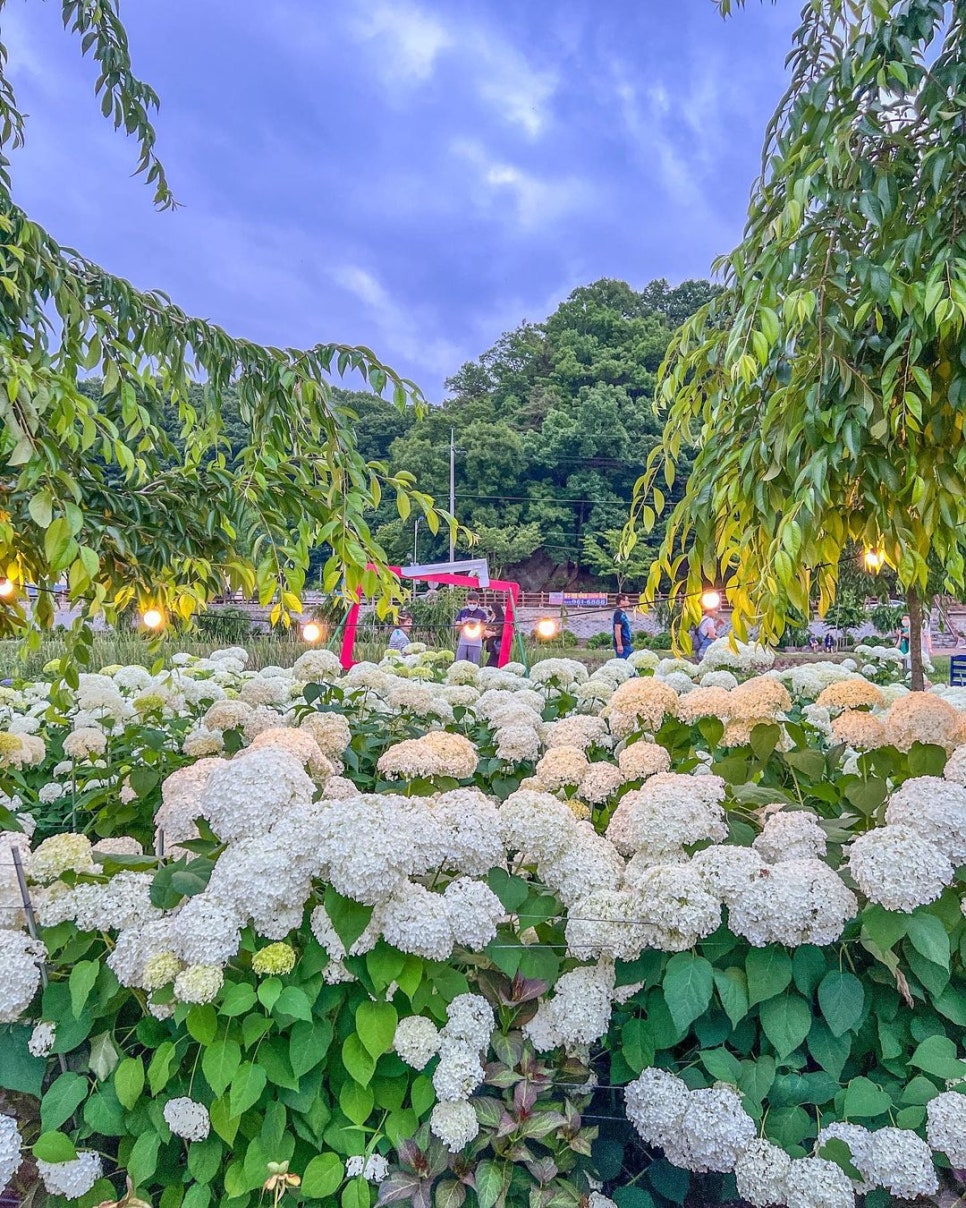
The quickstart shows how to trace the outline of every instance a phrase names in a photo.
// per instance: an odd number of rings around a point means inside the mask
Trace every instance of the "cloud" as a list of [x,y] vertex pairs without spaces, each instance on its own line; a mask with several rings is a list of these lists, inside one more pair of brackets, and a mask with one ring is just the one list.
[[478,88],[480,97],[494,108],[501,117],[510,124],[520,126],[529,137],[534,138],[543,132],[552,114],[550,102],[558,87],[558,76],[554,72],[536,70],[528,59],[505,41],[483,36],[479,41],[479,55],[483,68]]
[[394,82],[423,83],[432,76],[438,57],[455,43],[452,35],[437,18],[415,5],[394,0],[390,2],[363,5],[349,24],[350,31],[359,41],[376,41],[380,50],[383,78]]
[[367,335],[351,337],[379,349],[379,354],[391,362],[400,358],[437,377],[452,373],[468,354],[454,342],[426,335],[439,325],[433,316],[419,313],[417,308],[405,306],[393,296],[372,272],[356,264],[344,264],[330,271],[332,280],[365,307],[368,313],[361,327],[368,326],[377,339],[370,340]]
[[594,192],[589,183],[575,176],[542,177],[508,162],[491,157],[480,143],[472,140],[458,139],[453,142],[452,151],[469,162],[476,170],[479,180],[485,188],[484,195],[477,195],[478,202],[488,207],[501,196],[510,198],[518,225],[527,230],[551,225],[568,213],[586,208],[593,200]]

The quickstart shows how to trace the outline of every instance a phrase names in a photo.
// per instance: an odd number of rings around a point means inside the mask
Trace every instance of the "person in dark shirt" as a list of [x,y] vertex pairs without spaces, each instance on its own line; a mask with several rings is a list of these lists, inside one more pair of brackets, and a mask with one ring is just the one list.
[[615,657],[622,659],[628,658],[632,652],[632,646],[630,622],[626,609],[630,603],[630,597],[626,594],[622,593],[617,596],[617,607],[613,615],[612,624],[612,631]]
[[455,657],[457,661],[464,660],[479,665],[481,661],[485,623],[488,618],[488,612],[481,606],[478,593],[470,591],[467,595],[466,604],[457,614],[454,625],[458,632],[458,643]]

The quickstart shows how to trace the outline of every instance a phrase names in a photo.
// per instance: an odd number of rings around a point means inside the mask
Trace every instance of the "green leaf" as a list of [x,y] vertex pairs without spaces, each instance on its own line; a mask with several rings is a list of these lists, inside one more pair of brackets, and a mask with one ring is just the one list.
[[339,894],[330,887],[325,891],[324,902],[325,909],[337,934],[347,950],[359,938],[371,919],[373,907],[363,905]]
[[219,1013],[224,1016],[232,1017],[246,1013],[255,1005],[256,995],[254,988],[246,982],[227,985],[224,991],[219,1009]]
[[196,1004],[191,1007],[185,1021],[185,1026],[189,1034],[203,1046],[208,1046],[213,1043],[217,1035],[217,1015],[214,1007],[210,1004]]
[[948,972],[950,968],[950,939],[946,928],[938,917],[932,914],[916,912],[908,917],[907,928],[907,937],[915,949],[926,959],[938,965]]
[[795,986],[805,998],[811,999],[827,968],[827,962],[824,952],[814,945],[806,944],[795,949],[792,959],[792,973]]
[[41,1128],[43,1132],[56,1130],[70,1118],[88,1095],[89,1085],[86,1079],[74,1072],[67,1072],[61,1074],[51,1085],[43,1096],[41,1103]]
[[285,1015],[307,1022],[312,1020],[312,1007],[306,992],[301,987],[287,986],[279,994],[272,1009],[272,1015]]
[[966,1078],[966,1061],[959,1060],[956,1055],[957,1051],[956,1045],[945,1036],[934,1035],[925,1039],[919,1044],[909,1060],[911,1064],[926,1073],[945,1080],[953,1080]]
[[364,1046],[360,1037],[355,1033],[350,1033],[343,1043],[342,1050],[342,1059],[346,1069],[352,1078],[362,1086],[368,1086],[375,1071],[376,1060]]
[[701,1062],[713,1079],[738,1085],[741,1074],[741,1065],[738,1059],[724,1047],[703,1050],[700,1055]]
[[364,1001],[357,1008],[355,1016],[356,1029],[361,1042],[375,1060],[392,1048],[398,1019],[397,1012],[391,1003]]
[[310,1022],[298,1022],[292,1027],[290,1036],[289,1059],[295,1077],[299,1079],[326,1058],[333,1036],[333,1028],[328,1019]]
[[819,986],[818,993],[819,1006],[833,1036],[839,1037],[857,1026],[862,1017],[864,1009],[864,991],[860,980],[849,972],[841,972],[833,970],[826,974]]
[[634,1074],[639,1074],[653,1063],[655,1052],[653,1040],[646,1020],[638,1018],[631,1018],[624,1023],[621,1030],[621,1054]]
[[745,967],[747,979],[749,1007],[780,994],[792,981],[792,960],[784,950],[777,945],[772,944],[764,948],[751,948],[746,958]]
[[157,1095],[169,1081],[172,1071],[172,1066],[176,1060],[176,1052],[175,1045],[169,1041],[164,1041],[156,1050],[147,1071],[147,1079],[152,1095]]
[[506,1164],[490,1159],[485,1159],[477,1165],[475,1175],[475,1184],[479,1208],[494,1208],[504,1190],[505,1185],[509,1185],[509,1172]]
[[188,1171],[194,1180],[203,1184],[208,1184],[215,1178],[221,1168],[224,1149],[221,1141],[215,1136],[209,1135],[205,1140],[190,1142],[188,1147],[187,1164]]
[[157,1169],[158,1157],[161,1139],[157,1132],[152,1130],[143,1133],[138,1137],[127,1160],[126,1167],[127,1172],[135,1186],[143,1185],[149,1181]]
[[341,1208],[369,1208],[371,1200],[370,1186],[365,1177],[360,1175],[349,1180],[346,1184],[341,1196]]
[[866,1077],[858,1077],[851,1080],[847,1086],[843,1104],[843,1115],[850,1119],[857,1117],[875,1117],[883,1114],[893,1107],[893,1100],[883,1089]]
[[95,960],[84,960],[76,963],[71,970],[69,977],[69,984],[72,1014],[78,1019],[87,1002],[100,970],[100,962]]
[[373,1109],[374,1103],[374,1096],[372,1090],[368,1087],[361,1086],[353,1081],[349,1080],[344,1082],[339,1092],[339,1104],[345,1115],[355,1124],[364,1125]]
[[714,986],[713,970],[711,964],[703,957],[686,952],[677,954],[670,959],[666,967],[663,982],[664,996],[673,1021],[680,1030],[684,1030],[706,1010],[710,1002]]
[[749,1008],[746,973],[738,967],[730,967],[724,970],[714,969],[714,980],[722,1005],[732,1025],[735,1026],[748,1014]]
[[840,1038],[834,1037],[826,1024],[820,1020],[814,1020],[808,1035],[807,1044],[810,1054],[821,1067],[837,1079],[840,1077],[851,1051],[852,1040],[848,1035]]
[[508,912],[512,913],[519,909],[527,899],[529,895],[529,884],[521,878],[507,873],[504,869],[494,868],[488,873],[487,878],[488,885]]
[[241,1063],[241,1048],[235,1040],[226,1039],[217,1042],[206,1049],[202,1055],[201,1065],[204,1075],[216,1096],[221,1096],[231,1082]]
[[762,1029],[768,1039],[782,1058],[786,1057],[802,1043],[809,1031],[812,1021],[811,1009],[806,1001],[797,995],[786,993],[781,996],[770,999],[760,1006],[760,1017]]
[[119,1054],[110,1031],[106,1031],[91,1039],[88,1063],[91,1071],[100,1082],[106,1081],[117,1066],[119,1059]]
[[767,761],[774,751],[781,735],[780,727],[772,723],[763,723],[753,726],[750,737],[750,745],[757,758],[763,763]]
[[655,1201],[649,1192],[636,1186],[630,1185],[616,1188],[613,1193],[613,1197],[619,1208],[655,1208]]
[[114,1073],[114,1082],[115,1092],[122,1105],[130,1111],[134,1108],[142,1092],[145,1082],[145,1075],[142,1059],[138,1057],[128,1057],[121,1061]]
[[0,1065],[0,1088],[22,1092],[36,1099],[40,1098],[48,1059],[30,1054],[28,1044],[32,1029],[21,1025],[0,1026],[0,1051],[4,1055]]
[[74,1144],[67,1136],[58,1132],[44,1132],[34,1144],[31,1151],[34,1157],[42,1161],[58,1163],[76,1160],[77,1154]]
[[257,1102],[267,1082],[267,1075],[264,1068],[251,1062],[244,1062],[239,1067],[232,1080],[229,1098],[230,1112],[235,1116],[240,1116]]
[[325,1199],[333,1195],[344,1179],[344,1167],[342,1162],[334,1153],[325,1153],[312,1158],[306,1167],[302,1176],[301,1194],[310,1199]]

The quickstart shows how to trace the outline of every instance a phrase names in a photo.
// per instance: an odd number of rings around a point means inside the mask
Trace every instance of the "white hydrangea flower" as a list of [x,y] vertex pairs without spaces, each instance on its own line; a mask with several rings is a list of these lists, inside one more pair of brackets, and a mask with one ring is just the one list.
[[50,1052],[55,1041],[56,1029],[54,1024],[46,1021],[41,1021],[35,1025],[28,1041],[28,1050],[35,1057],[46,1057]]
[[644,1141],[650,1146],[663,1147],[668,1140],[678,1129],[690,1092],[683,1080],[669,1072],[653,1066],[644,1070],[639,1077],[624,1087],[625,1105],[627,1117]]
[[802,810],[784,810],[771,814],[761,832],[753,842],[753,846],[767,863],[776,863],[793,859],[804,859],[824,856],[827,848],[826,834],[812,813]]
[[860,890],[870,900],[892,910],[909,912],[936,899],[953,879],[953,867],[942,850],[909,825],[892,824],[872,829],[857,837],[848,848],[848,867]]
[[871,1131],[862,1126],[847,1122],[833,1121],[819,1131],[815,1144],[815,1154],[820,1156],[823,1145],[830,1140],[840,1140],[848,1146],[852,1164],[862,1176],[863,1182],[855,1184],[855,1189],[858,1194],[865,1194],[877,1184],[873,1174],[872,1151],[873,1135]]
[[956,1091],[946,1091],[931,1099],[927,1106],[927,1139],[932,1148],[946,1155],[953,1167],[960,1169],[966,1167],[966,1096]]
[[174,1135],[190,1141],[203,1141],[210,1133],[210,1119],[207,1107],[203,1104],[186,1097],[179,1097],[168,1100],[163,1109],[163,1117]]
[[764,1138],[752,1140],[737,1157],[734,1168],[738,1195],[756,1208],[766,1208],[784,1204],[787,1177],[791,1167],[791,1158],[784,1150]]
[[505,909],[491,889],[484,882],[465,877],[460,877],[451,882],[444,891],[443,898],[448,915],[454,943],[475,951],[482,950],[496,935],[497,923],[507,915]]
[[697,852],[692,858],[691,865],[703,879],[710,892],[730,907],[740,893],[750,888],[766,873],[767,865],[758,852],[752,848],[721,844],[714,844]]
[[852,1183],[843,1170],[831,1161],[815,1157],[792,1160],[785,1184],[787,1208],[853,1208],[855,1198]]
[[35,881],[46,885],[57,879],[66,871],[95,875],[99,870],[92,857],[92,845],[86,835],[69,832],[52,836],[41,843],[31,854],[29,864],[29,875]]
[[273,746],[247,753],[243,759],[214,764],[201,791],[200,811],[220,838],[227,841],[264,834],[279,815],[297,805],[312,802],[315,789],[299,760],[286,751]]
[[747,938],[753,946],[761,947],[771,943],[781,943],[794,947],[807,943],[823,946],[835,942],[841,935],[847,922],[855,916],[858,906],[855,896],[828,865],[817,859],[788,860],[770,867],[767,873],[734,897],[730,906],[729,920],[732,931]]
[[595,965],[582,966],[562,975],[556,983],[552,997],[541,1002],[535,1016],[522,1028],[539,1052],[562,1046],[570,1051],[592,1043],[605,1035],[609,1026],[615,981],[614,965],[610,962],[602,961]]
[[888,824],[900,824],[910,827],[943,851],[955,868],[966,863],[966,787],[939,777],[923,776],[906,780],[891,796],[886,809],[885,819]]
[[402,951],[433,960],[446,960],[453,953],[454,937],[450,914],[444,895],[435,893],[416,883],[407,880],[402,882],[394,892],[379,906],[379,921],[385,940]]
[[446,865],[470,876],[484,875],[492,868],[505,866],[506,855],[500,832],[500,813],[496,801],[475,788],[459,788],[441,794],[429,803],[432,817],[442,830],[446,847]]
[[476,1052],[484,1052],[488,1047],[495,1022],[492,1008],[482,996],[466,992],[454,998],[447,1008],[447,1022],[444,1026],[442,1034],[444,1040],[454,1040],[467,1044]]
[[221,989],[224,981],[223,971],[219,966],[199,965],[192,965],[180,972],[175,979],[174,988],[175,997],[181,1002],[203,1004],[213,1001]]
[[16,1119],[6,1114],[0,1114],[0,1192],[8,1186],[19,1169],[22,1162],[22,1139]]
[[503,842],[508,849],[525,853],[540,862],[550,862],[561,855],[576,835],[577,822],[573,814],[565,804],[550,794],[528,789],[518,789],[506,799],[499,811]]
[[722,804],[725,794],[725,782],[717,775],[708,775],[698,780],[693,777],[671,773],[659,773],[646,780],[642,787],[625,794],[611,818],[606,834],[621,854],[630,855],[646,850],[655,860],[665,857],[674,858],[683,847],[705,839],[723,840],[728,833]]
[[416,1070],[422,1070],[431,1058],[439,1051],[440,1039],[439,1031],[431,1020],[421,1016],[409,1016],[399,1020],[394,1037],[393,1048],[403,1062]]
[[938,1179],[929,1146],[912,1130],[886,1126],[872,1133],[870,1161],[870,1181],[884,1188],[899,1199],[914,1199],[920,1196],[933,1195],[938,1189]]
[[444,1037],[440,1043],[438,1064],[433,1076],[433,1085],[439,1101],[456,1101],[468,1098],[483,1081],[484,1071],[477,1050],[464,1042],[456,1039],[450,1040]]
[[599,891],[615,890],[619,887],[624,871],[624,861],[614,846],[606,837],[598,835],[590,821],[578,821],[568,844],[552,859],[539,862],[537,867],[540,878],[547,887],[554,891],[564,904],[569,907]]
[[629,865],[625,882],[632,899],[632,908],[647,930],[649,946],[670,952],[686,951],[716,930],[721,923],[721,904],[719,899],[708,891],[707,884],[699,872],[687,864],[662,864],[648,868],[632,877]]
[[0,929],[0,1023],[15,1022],[28,1008],[40,984],[40,964],[46,957],[46,949],[42,942],[33,940],[24,933],[8,929]]
[[431,1113],[430,1126],[432,1133],[446,1145],[450,1152],[459,1152],[479,1134],[479,1124],[475,1110],[470,1103],[463,1101],[438,1102]]
[[730,1087],[691,1091],[686,1098],[677,1129],[665,1138],[664,1147],[666,1158],[675,1165],[696,1172],[728,1172],[733,1170],[739,1154],[756,1136],[756,1126],[750,1115],[745,1111],[737,1091]]
[[382,1182],[388,1177],[390,1169],[388,1161],[381,1154],[375,1153],[367,1157],[361,1156],[350,1156],[346,1162],[346,1176],[350,1178],[361,1175],[374,1184],[378,1184]]
[[46,1189],[51,1195],[59,1195],[71,1200],[78,1199],[90,1191],[102,1174],[102,1163],[99,1154],[92,1151],[79,1150],[77,1158],[68,1162],[53,1163],[37,1160],[37,1167]]

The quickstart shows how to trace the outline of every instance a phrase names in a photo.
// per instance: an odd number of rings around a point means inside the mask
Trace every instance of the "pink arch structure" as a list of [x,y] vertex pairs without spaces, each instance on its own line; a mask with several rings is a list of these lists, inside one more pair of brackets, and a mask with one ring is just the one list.
[[[520,586],[518,582],[490,579],[487,589],[505,593],[507,602],[506,613],[498,656],[497,667],[503,667],[510,659],[516,625]],[[349,609],[343,629],[340,658],[343,668],[347,670],[354,664],[354,648],[361,605],[357,602]],[[389,567],[398,578],[405,577],[414,580],[424,581],[445,585],[466,586],[479,589],[479,579],[471,575],[438,572],[403,576],[400,567]]]

